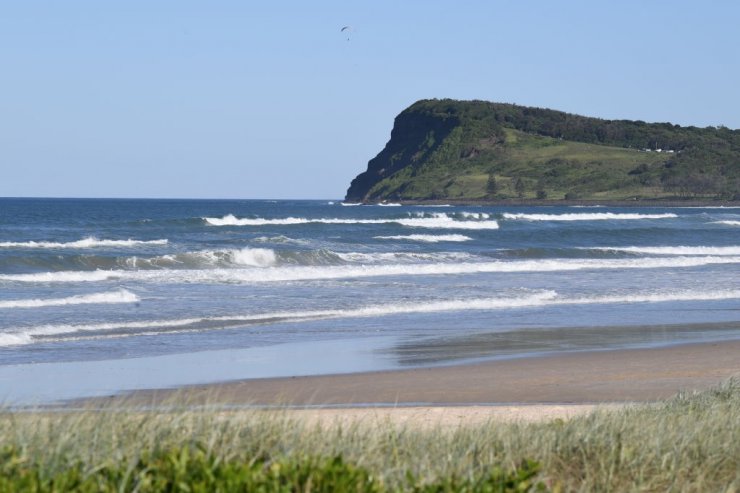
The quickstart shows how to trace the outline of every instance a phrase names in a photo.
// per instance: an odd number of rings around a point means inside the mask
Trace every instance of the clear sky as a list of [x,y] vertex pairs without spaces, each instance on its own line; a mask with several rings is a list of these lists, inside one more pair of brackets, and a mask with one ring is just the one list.
[[[552,108],[592,116],[740,128],[740,2],[730,1],[443,1],[288,1],[84,0],[47,1],[0,1],[0,196],[256,198],[342,198],[350,181],[387,142],[395,115],[420,98],[480,99]],[[351,25],[349,36],[339,30]]]

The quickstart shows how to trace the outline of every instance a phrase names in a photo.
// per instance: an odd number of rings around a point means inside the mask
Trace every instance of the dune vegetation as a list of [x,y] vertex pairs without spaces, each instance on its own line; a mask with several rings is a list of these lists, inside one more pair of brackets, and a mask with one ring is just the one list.
[[595,412],[586,416],[543,423],[495,423],[455,427],[417,427],[386,422],[330,424],[297,420],[289,411],[175,407],[154,411],[119,407],[93,410],[29,411],[7,410],[0,415],[0,492],[21,491],[372,491],[735,491],[740,490],[740,381],[730,381],[714,389],[700,393],[682,394],[668,401]]

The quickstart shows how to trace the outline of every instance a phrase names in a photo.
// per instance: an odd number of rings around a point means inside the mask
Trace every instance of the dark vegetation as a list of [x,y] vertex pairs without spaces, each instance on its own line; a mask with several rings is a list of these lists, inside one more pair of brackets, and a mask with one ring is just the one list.
[[202,446],[185,446],[178,449],[145,454],[131,461],[87,470],[81,461],[50,475],[42,474],[42,468],[13,447],[0,451],[0,492],[82,492],[86,493],[134,491],[143,493],[166,492],[234,492],[238,491],[272,493],[311,492],[342,493],[381,493],[400,490],[418,493],[471,492],[503,492],[545,491],[545,484],[535,479],[539,471],[539,465],[532,461],[525,461],[518,467],[506,470],[496,467],[475,477],[445,477],[430,483],[423,481],[408,473],[405,485],[388,488],[378,477],[371,474],[367,469],[347,463],[339,456],[331,458],[304,457],[298,460],[290,459],[271,460],[264,458],[249,460],[221,460]]
[[450,427],[380,420],[312,422],[292,415],[291,411],[188,406],[187,394],[160,409],[130,407],[124,402],[86,410],[28,411],[0,410],[0,492],[38,492],[228,492],[233,491],[278,492],[430,492],[571,491],[575,492],[638,491],[724,492],[740,491],[740,381],[732,380],[701,393],[683,393],[664,402],[631,405],[620,409],[603,408],[585,416],[534,423],[497,421]]
[[413,200],[505,200],[509,199],[572,200],[622,200],[667,199],[740,200],[740,131],[720,126],[703,128],[625,120],[603,120],[546,109],[480,101],[422,100],[398,114],[387,146],[368,164],[368,169],[353,180],[345,199],[352,201]]

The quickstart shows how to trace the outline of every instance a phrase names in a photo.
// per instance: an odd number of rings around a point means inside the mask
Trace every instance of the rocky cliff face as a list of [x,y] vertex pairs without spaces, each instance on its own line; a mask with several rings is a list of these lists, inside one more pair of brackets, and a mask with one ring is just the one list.
[[559,199],[606,200],[679,198],[720,199],[740,199],[740,131],[723,128],[682,127],[665,123],[651,124],[639,121],[611,121],[574,115],[552,110],[480,101],[423,100],[415,103],[396,117],[390,139],[383,150],[368,163],[368,168],[352,181],[346,196],[346,201],[373,202],[385,200],[454,200]]
[[459,119],[453,114],[436,114],[413,106],[396,116],[391,134],[391,138],[382,151],[376,157],[369,161],[367,170],[356,177],[351,183],[346,195],[346,200],[358,202],[371,199],[369,193],[375,184],[393,175],[404,168],[425,162],[447,137],[454,128],[460,125]]

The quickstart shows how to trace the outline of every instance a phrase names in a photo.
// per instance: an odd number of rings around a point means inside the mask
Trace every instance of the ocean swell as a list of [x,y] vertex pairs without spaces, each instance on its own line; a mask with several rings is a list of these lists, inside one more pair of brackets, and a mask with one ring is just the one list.
[[121,337],[182,331],[200,331],[279,322],[293,322],[320,319],[373,317],[401,314],[447,312],[475,310],[495,310],[564,305],[655,303],[693,301],[715,301],[733,299],[740,299],[740,290],[696,291],[672,291],[576,297],[563,297],[551,289],[514,296],[443,300],[430,300],[411,303],[372,305],[358,308],[303,311],[291,311],[183,319],[101,323],[80,325],[64,324],[13,328],[0,335],[0,346],[27,344],[39,340],[47,340],[62,336],[83,336],[92,334],[96,337]]

